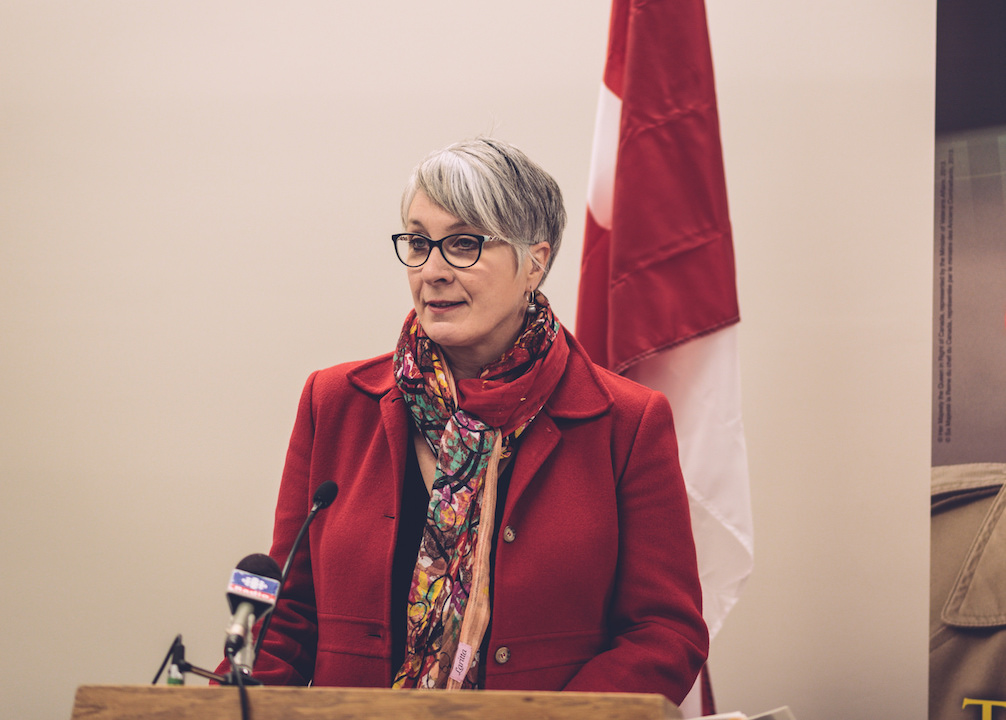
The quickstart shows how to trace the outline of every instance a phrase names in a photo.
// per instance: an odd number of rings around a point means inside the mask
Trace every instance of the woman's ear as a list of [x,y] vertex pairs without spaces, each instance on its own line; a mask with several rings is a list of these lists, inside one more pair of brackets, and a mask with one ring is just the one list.
[[529,247],[528,251],[533,259],[532,266],[529,271],[529,278],[536,280],[532,288],[536,290],[541,281],[541,276],[543,275],[551,254],[551,246],[546,242],[541,242]]

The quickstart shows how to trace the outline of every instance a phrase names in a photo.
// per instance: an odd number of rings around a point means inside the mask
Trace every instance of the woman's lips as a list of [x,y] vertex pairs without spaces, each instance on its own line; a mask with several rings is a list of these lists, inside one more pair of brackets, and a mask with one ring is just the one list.
[[459,301],[458,302],[446,301],[427,301],[427,308],[434,312],[443,312],[461,306],[463,303]]

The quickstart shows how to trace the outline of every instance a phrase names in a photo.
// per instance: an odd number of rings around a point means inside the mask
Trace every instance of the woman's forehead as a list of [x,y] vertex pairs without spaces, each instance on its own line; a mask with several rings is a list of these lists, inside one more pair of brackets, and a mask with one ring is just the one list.
[[433,226],[448,232],[461,232],[477,230],[475,226],[459,218],[449,211],[434,202],[422,191],[417,191],[408,209],[406,222],[409,227],[417,229]]

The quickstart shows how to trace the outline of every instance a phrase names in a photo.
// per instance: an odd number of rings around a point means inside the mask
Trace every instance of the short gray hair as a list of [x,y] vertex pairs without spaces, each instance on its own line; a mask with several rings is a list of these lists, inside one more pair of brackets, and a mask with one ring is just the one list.
[[514,247],[521,259],[529,255],[528,247],[546,241],[552,249],[544,269],[543,281],[557,255],[566,221],[566,214],[560,189],[554,179],[516,147],[500,140],[483,137],[457,143],[430,154],[414,169],[403,194],[401,209],[403,225],[408,222],[408,211],[417,191],[421,191],[434,203],[464,222],[506,241]]

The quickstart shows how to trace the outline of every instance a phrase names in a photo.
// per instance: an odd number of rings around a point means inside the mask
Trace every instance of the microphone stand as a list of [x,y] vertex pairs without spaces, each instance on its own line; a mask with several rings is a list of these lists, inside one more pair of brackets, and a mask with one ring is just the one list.
[[216,682],[222,685],[237,685],[239,692],[242,720],[248,720],[250,716],[250,704],[246,687],[253,685],[261,685],[261,683],[242,671],[237,662],[234,652],[228,652],[228,658],[231,663],[231,671],[226,675],[221,675],[195,666],[184,659],[185,650],[180,633],[175,638],[153,680],[151,684],[156,685],[162,673],[170,661],[172,670],[176,669],[182,675],[181,682],[172,682],[172,673],[169,669],[169,684],[184,684],[184,673],[192,673]]
[[[198,667],[185,660],[185,650],[181,634],[176,636],[154,678],[152,684],[156,685],[162,673],[169,663],[182,674],[189,673],[226,685],[233,684],[228,677]],[[184,676],[180,683],[172,683],[169,670],[169,684],[184,684]]]

